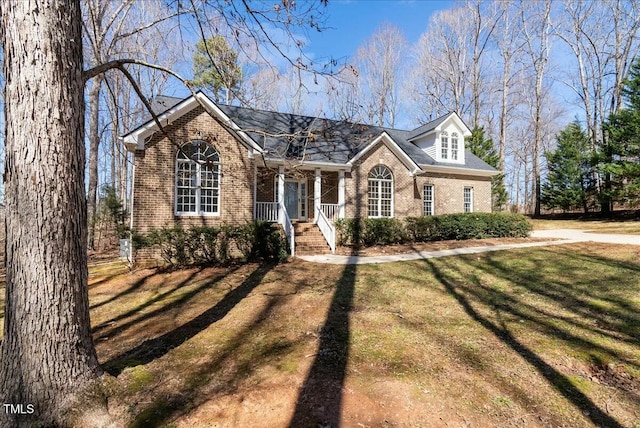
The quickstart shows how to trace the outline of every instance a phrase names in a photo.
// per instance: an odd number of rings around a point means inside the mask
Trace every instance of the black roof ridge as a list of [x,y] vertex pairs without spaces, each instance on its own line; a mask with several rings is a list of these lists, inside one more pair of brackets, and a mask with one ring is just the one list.
[[[314,120],[317,119],[331,121],[331,122],[347,124],[359,126],[365,126],[371,128],[375,128],[384,131],[395,131],[412,133],[429,124],[434,123],[454,113],[455,111],[449,111],[445,114],[412,129],[404,129],[387,126],[383,126],[347,120],[317,116],[313,116],[308,114],[302,114],[286,112],[277,110],[269,110],[262,108],[258,108],[221,103],[213,101],[217,106],[227,107],[265,113],[285,115],[301,118]],[[185,98],[176,97],[162,94],[158,94],[153,98],[163,97],[183,101],[193,96],[193,94]],[[202,93],[208,97],[205,93],[200,90],[195,93]]]

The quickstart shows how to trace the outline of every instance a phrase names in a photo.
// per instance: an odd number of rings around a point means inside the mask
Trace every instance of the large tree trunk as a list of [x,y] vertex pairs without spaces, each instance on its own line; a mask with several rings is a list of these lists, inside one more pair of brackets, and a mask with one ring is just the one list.
[[[84,113],[82,63],[81,13],[78,0],[43,0],[39,2],[16,1],[2,2],[0,30],[4,57],[6,133],[5,195],[6,211],[6,299],[4,335],[0,352],[0,399],[5,406],[0,413],[0,426],[65,426],[86,407],[78,405],[77,399],[95,386],[101,373],[91,339],[88,306],[86,241],[86,206],[84,194]],[[7,411],[6,404],[16,405]]]

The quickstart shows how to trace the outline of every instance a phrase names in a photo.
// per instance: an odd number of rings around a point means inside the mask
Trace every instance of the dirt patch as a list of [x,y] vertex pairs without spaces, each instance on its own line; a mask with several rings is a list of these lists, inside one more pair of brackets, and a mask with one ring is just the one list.
[[336,247],[336,254],[341,255],[374,256],[400,254],[419,252],[425,252],[436,251],[469,247],[492,246],[532,242],[541,242],[553,240],[546,238],[494,238],[490,239],[474,239],[461,241],[453,240],[432,242],[403,244],[373,246],[359,249],[347,246]]
[[587,376],[590,381],[613,388],[638,394],[640,393],[640,379],[634,377],[625,370],[622,366],[611,363],[604,365],[598,363],[590,364],[587,370]]

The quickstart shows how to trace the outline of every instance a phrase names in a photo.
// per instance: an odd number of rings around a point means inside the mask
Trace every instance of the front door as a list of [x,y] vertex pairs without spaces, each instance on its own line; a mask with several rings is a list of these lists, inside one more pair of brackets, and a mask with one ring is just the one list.
[[286,180],[284,184],[284,204],[290,219],[306,220],[307,215],[306,202],[307,196],[306,185],[306,181],[294,181]]

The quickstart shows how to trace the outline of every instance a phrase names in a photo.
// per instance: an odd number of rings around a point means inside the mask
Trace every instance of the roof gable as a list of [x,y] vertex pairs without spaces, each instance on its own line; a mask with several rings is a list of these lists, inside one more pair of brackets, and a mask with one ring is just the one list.
[[386,131],[383,131],[380,135],[368,144],[353,157],[347,164],[349,165],[353,165],[380,142],[386,145],[401,161],[407,168],[412,176],[423,172],[416,162],[402,149]]
[[[245,133],[214,103],[202,92],[197,93],[179,102],[174,102],[178,99],[171,97],[157,97],[152,104],[152,108],[158,108],[160,113],[156,114],[158,121],[152,118],[148,120],[140,126],[122,137],[124,143],[129,151],[144,150],[144,145],[147,139],[160,130],[157,122],[163,126],[167,126],[198,107],[201,106],[213,117],[222,123],[228,130],[236,135],[241,143],[248,148],[257,152],[262,152],[262,148],[258,145]],[[160,110],[166,108],[163,112]]]
[[463,133],[463,137],[471,136],[471,132],[469,129],[455,111],[425,124],[409,132],[407,138],[409,141],[413,141],[432,133],[441,131],[444,126],[451,121],[453,121],[457,127],[461,129]]

